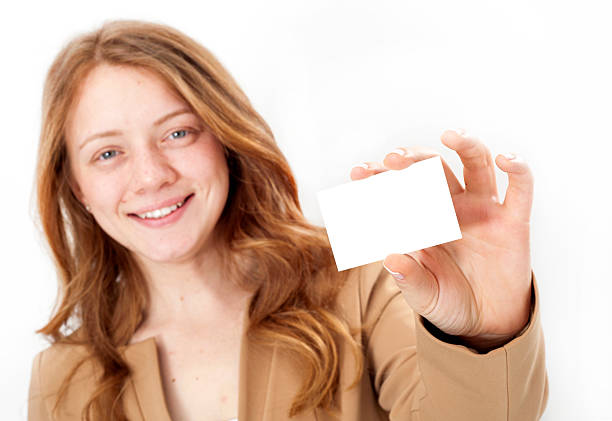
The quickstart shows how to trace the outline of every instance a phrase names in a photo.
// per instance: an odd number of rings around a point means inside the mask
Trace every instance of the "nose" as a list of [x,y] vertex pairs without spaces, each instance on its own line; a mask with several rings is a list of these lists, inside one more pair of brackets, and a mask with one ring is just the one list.
[[163,152],[154,146],[151,146],[134,151],[132,159],[131,191],[136,194],[141,194],[155,192],[167,185],[173,184],[176,180],[178,175]]

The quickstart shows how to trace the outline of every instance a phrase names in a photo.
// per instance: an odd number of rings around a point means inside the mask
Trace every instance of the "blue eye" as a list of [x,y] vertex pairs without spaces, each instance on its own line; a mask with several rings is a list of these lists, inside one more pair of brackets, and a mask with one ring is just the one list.
[[[186,136],[188,132],[187,130],[179,130],[172,132],[170,136],[173,139],[182,138]],[[184,135],[182,136],[173,136],[177,133],[181,133]]]
[[99,160],[104,160],[102,161],[108,160],[112,158],[117,155],[117,151],[115,150],[107,150],[109,151],[102,152],[98,157]]

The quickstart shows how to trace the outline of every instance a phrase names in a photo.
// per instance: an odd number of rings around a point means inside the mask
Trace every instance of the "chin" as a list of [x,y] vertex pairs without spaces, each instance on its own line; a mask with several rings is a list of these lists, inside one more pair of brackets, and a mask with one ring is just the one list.
[[194,251],[194,245],[190,246],[183,244],[164,244],[163,246],[160,244],[155,244],[155,248],[150,246],[154,244],[150,244],[146,247],[139,247],[131,249],[133,253],[143,259],[151,262],[160,263],[181,263],[188,259],[195,254]]
[[184,263],[190,260],[194,260],[199,256],[206,254],[210,251],[211,247],[210,243],[211,239],[211,232],[200,236],[200,241],[196,238],[183,238],[183,241],[177,242],[167,242],[162,248],[160,243],[154,248],[148,246],[146,251],[143,249],[142,255],[152,262],[170,264],[177,263]]
[[176,250],[160,251],[151,254],[149,259],[157,263],[164,263],[168,264],[179,263],[183,263],[193,258],[196,253],[192,250],[178,250],[174,249]]

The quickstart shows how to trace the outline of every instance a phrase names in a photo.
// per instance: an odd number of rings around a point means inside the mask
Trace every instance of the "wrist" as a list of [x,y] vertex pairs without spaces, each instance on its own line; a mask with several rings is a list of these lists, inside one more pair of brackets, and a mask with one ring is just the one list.
[[485,353],[491,350],[505,345],[513,340],[513,339],[522,335],[528,327],[531,319],[530,316],[523,327],[515,333],[511,335],[504,335],[488,334],[476,336],[457,336],[459,343],[474,349],[481,353]]
[[500,335],[489,335],[469,336],[451,335],[439,329],[428,320],[421,316],[420,319],[421,319],[426,330],[433,336],[439,340],[446,343],[465,346],[479,353],[484,353],[504,345],[514,338],[514,336]]
[[530,302],[528,308],[529,308],[525,322],[521,328],[516,330],[513,334],[499,335],[501,334],[486,334],[474,336],[456,336],[459,343],[469,347],[481,353],[485,353],[491,350],[505,345],[510,342],[515,338],[521,336],[525,331],[529,327],[534,309],[535,298],[535,294],[532,283]]
[[471,337],[461,336],[457,336],[458,342],[463,345],[473,349],[480,353],[485,353],[505,345],[518,335],[506,336],[501,336],[493,335],[491,336],[481,336]]

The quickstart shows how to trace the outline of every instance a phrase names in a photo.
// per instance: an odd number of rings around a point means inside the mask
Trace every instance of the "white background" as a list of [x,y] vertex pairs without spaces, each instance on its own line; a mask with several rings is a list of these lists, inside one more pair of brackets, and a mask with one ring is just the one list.
[[[3,344],[0,359],[0,419],[24,420],[32,357],[46,345],[34,332],[49,318],[56,292],[55,273],[33,222],[31,197],[36,150],[40,126],[40,102],[44,76],[54,56],[69,38],[113,18],[135,18],[170,24],[203,43],[228,68],[271,127],[298,180],[304,213],[313,222],[322,224],[316,200],[318,190],[348,181],[352,165],[368,160],[380,160],[396,146],[425,145],[439,149],[462,181],[462,166],[456,154],[441,144],[439,137],[446,128],[463,127],[480,137],[494,155],[509,151],[523,156],[535,175],[535,194],[532,215],[532,264],[539,283],[551,394],[544,421],[612,420],[611,307],[611,223],[610,176],[612,69],[612,28],[606,2],[430,0],[426,2],[240,1],[147,2],[116,0],[100,2],[10,2],[2,6],[0,22],[2,162],[1,257],[3,292],[0,296]],[[501,198],[505,193],[508,178],[496,167]]]

